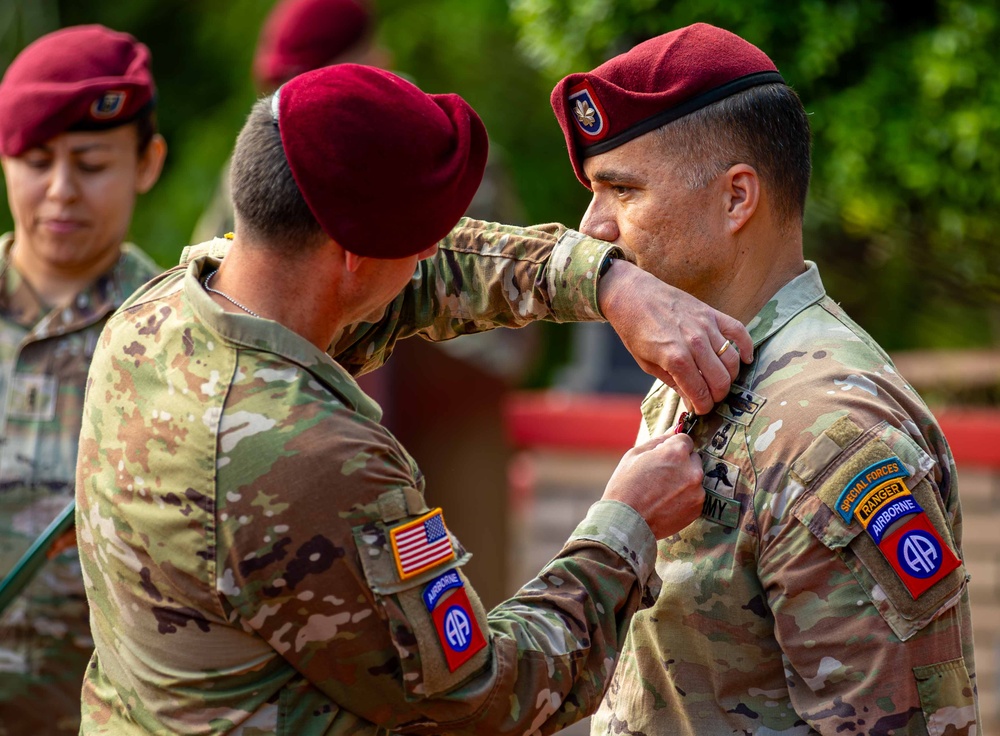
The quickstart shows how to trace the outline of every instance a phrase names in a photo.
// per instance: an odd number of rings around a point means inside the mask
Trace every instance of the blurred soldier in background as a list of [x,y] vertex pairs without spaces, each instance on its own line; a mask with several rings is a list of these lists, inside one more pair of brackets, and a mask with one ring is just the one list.
[[[260,93],[269,94],[291,78],[304,72],[339,63],[355,63],[387,68],[391,63],[391,55],[374,39],[376,20],[373,9],[366,0],[280,0],[269,13],[262,28],[255,51],[252,70],[255,85]],[[217,188],[208,207],[195,226],[191,242],[200,243],[234,230],[234,218],[229,187],[229,163],[227,159]]]
[[479,184],[486,159],[486,129],[458,95],[427,95],[398,76],[370,67],[343,63],[300,75],[254,106],[233,153],[232,184],[237,221],[232,243],[220,239],[186,253],[184,264],[141,289],[112,319],[98,344],[84,416],[77,487],[78,522],[97,647],[83,690],[85,733],[352,733],[367,729],[550,733],[590,712],[604,688],[631,614],[656,592],[655,539],[682,528],[701,508],[701,466],[685,436],[659,438],[627,454],[598,502],[555,561],[514,599],[488,615],[462,569],[470,557],[446,526],[445,511],[426,504],[423,475],[401,444],[380,423],[380,411],[351,378],[383,363],[401,338],[417,334],[436,341],[497,326],[606,317],[638,340],[636,351],[671,369],[704,410],[724,395],[739,363],[735,348],[719,357],[707,346],[733,338],[749,353],[749,336],[740,324],[631,265],[626,252],[560,227],[525,229],[466,220],[450,233]]
[[[809,122],[801,103],[764,52],[723,29],[699,23],[646,41],[589,72],[568,75],[550,97],[578,177],[594,193],[580,230],[636,252],[639,266],[748,324],[755,346],[754,362],[744,366],[729,396],[697,421],[687,423],[704,462],[707,500],[700,520],[660,544],[657,568],[665,583],[655,606],[636,615],[620,662],[593,725],[593,733],[694,734],[977,734],[978,713],[967,576],[962,560],[962,516],[953,457],[934,417],[877,344],[826,295],[816,264],[804,261],[802,223],[811,170]],[[684,408],[677,393],[657,382],[643,403],[640,440],[671,430]]]
[[[129,35],[95,25],[68,28],[46,35],[25,48],[7,69],[0,86],[0,153],[15,231],[0,239],[0,484],[0,574],[7,575],[23,553],[72,500],[86,373],[99,335],[108,318],[133,290],[160,271],[150,258],[134,246],[124,242],[137,196],[152,188],[160,173],[167,148],[155,125],[155,90],[148,48]],[[44,567],[0,617],[0,735],[78,733],[80,685],[92,647],[79,561],[69,533]]]

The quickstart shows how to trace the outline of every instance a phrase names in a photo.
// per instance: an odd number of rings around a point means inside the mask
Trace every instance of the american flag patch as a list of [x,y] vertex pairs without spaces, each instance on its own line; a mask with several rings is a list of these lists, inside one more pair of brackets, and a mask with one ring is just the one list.
[[442,510],[438,508],[419,518],[390,530],[391,544],[398,571],[401,579],[409,578],[455,557],[455,553],[444,522]]

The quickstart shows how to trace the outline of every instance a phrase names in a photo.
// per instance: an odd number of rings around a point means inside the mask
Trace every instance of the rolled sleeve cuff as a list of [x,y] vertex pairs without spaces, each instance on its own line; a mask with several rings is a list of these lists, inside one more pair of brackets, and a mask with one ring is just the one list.
[[586,236],[574,230],[568,230],[560,236],[553,249],[549,261],[547,279],[550,291],[550,302],[555,320],[559,322],[604,321],[598,305],[598,272],[606,256],[610,253],[626,260],[635,261],[632,256],[613,244]]
[[619,501],[602,500],[591,506],[585,518],[574,531],[569,540],[586,540],[600,543],[619,555],[629,563],[643,588],[655,597],[659,595],[660,581],[655,571],[657,552],[656,539],[642,516],[631,507]]

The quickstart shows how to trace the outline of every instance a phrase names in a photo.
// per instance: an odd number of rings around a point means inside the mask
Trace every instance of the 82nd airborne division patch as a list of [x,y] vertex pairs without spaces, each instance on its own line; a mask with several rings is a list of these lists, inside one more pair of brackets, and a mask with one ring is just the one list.
[[861,471],[845,486],[837,501],[837,511],[848,524],[857,519],[876,545],[914,600],[939,580],[960,566],[960,561],[944,541],[903,481],[909,474],[896,456],[872,464]]

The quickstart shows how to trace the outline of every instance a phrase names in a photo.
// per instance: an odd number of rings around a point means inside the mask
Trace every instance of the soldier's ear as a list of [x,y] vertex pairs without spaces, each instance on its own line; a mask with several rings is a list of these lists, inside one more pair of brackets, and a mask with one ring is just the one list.
[[759,177],[754,167],[741,163],[732,166],[723,174],[724,184],[725,209],[730,233],[734,234],[744,227],[753,216],[760,202],[761,191]]
[[167,143],[161,134],[155,134],[139,157],[136,184],[137,194],[144,194],[149,191],[158,179],[162,171],[167,151]]
[[348,272],[353,273],[357,273],[361,267],[362,263],[367,259],[367,257],[359,255],[345,249],[343,251],[345,259],[345,266]]

